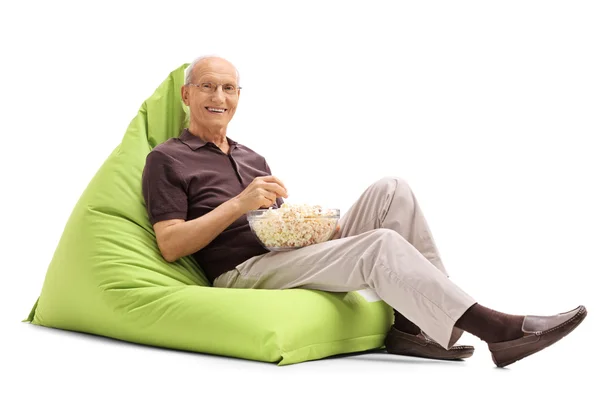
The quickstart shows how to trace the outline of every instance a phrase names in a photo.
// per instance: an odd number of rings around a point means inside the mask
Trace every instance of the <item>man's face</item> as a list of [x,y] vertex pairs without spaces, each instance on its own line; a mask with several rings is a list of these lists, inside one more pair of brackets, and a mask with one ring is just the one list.
[[194,69],[191,83],[198,86],[189,85],[182,87],[182,97],[185,104],[189,106],[190,112],[190,125],[199,128],[216,129],[225,128],[235,113],[239,98],[236,69],[229,62],[216,58],[211,58],[200,62]]

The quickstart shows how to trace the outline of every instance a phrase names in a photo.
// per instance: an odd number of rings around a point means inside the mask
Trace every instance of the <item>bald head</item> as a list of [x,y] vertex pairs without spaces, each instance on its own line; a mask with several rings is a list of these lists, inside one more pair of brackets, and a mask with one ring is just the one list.
[[234,72],[237,82],[238,87],[239,85],[239,72],[232,63],[225,59],[217,56],[203,56],[194,60],[186,70],[185,83],[186,85],[194,82],[195,77],[198,75],[198,71],[201,70],[212,69],[217,68],[221,70],[229,70]]

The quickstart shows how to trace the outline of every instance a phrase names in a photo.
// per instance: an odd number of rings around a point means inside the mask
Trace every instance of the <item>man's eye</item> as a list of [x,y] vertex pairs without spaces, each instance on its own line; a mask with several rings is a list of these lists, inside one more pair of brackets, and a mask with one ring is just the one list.
[[235,89],[236,88],[232,85],[225,85],[224,88],[225,91],[234,91]]
[[212,84],[210,83],[203,83],[202,86],[204,88],[210,88],[208,89],[212,88]]

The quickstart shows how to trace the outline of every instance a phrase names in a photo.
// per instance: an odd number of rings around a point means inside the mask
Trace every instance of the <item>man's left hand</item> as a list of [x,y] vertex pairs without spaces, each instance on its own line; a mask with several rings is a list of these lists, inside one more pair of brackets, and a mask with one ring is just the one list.
[[341,236],[341,228],[339,222],[336,227],[336,228],[335,232],[333,236],[330,240],[335,240],[340,238]]

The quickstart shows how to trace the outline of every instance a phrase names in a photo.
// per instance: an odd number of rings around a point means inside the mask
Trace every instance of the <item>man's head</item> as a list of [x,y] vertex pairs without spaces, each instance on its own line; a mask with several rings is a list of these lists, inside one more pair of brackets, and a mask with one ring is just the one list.
[[190,109],[190,130],[196,133],[207,130],[211,131],[225,129],[235,113],[237,106],[240,92],[238,70],[229,62],[221,58],[212,56],[208,57],[202,57],[194,61],[188,69],[184,85],[181,89],[182,100]]

